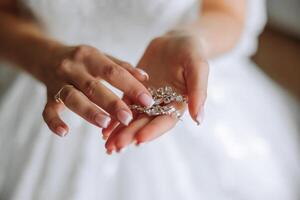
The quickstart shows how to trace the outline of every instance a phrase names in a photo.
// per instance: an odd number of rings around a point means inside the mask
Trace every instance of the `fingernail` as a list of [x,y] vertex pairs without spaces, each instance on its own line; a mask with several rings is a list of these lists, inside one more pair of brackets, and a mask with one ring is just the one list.
[[123,110],[121,110],[117,112],[117,117],[120,122],[125,125],[128,126],[132,119],[131,113],[130,115],[127,111]]
[[133,143],[134,143],[135,147],[136,145],[137,147],[142,145],[141,141],[140,143],[136,138]]
[[149,80],[149,75],[143,70],[139,68],[135,68],[138,73],[146,78],[146,80]]
[[145,93],[143,93],[138,96],[138,100],[145,106],[147,107],[151,107],[155,102],[152,97]]
[[117,150],[118,153],[122,153],[126,151],[127,149],[127,147],[124,147]]
[[104,135],[102,137],[103,140],[107,140],[108,137]]
[[198,127],[201,123],[202,125],[202,123],[204,119],[205,112],[204,111],[204,107],[202,106],[199,111],[197,115],[196,120]]
[[65,129],[62,127],[58,127],[56,130],[57,134],[58,134],[62,137],[64,137],[67,133],[66,129]]
[[103,114],[100,114],[100,113],[96,115],[95,120],[98,125],[103,128],[107,128],[111,120],[112,119],[108,116]]
[[112,150],[106,150],[106,154],[111,155],[112,154]]

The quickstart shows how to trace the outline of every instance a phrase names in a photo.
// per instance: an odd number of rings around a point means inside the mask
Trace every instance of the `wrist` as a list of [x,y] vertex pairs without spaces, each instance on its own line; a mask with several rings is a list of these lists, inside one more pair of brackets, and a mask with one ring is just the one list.
[[60,53],[64,50],[63,49],[67,48],[66,46],[58,42],[50,40],[43,39],[39,40],[32,41],[31,45],[31,49],[29,51],[29,55],[28,57],[29,63],[24,63],[27,71],[40,81],[45,82],[45,81],[49,75],[50,70],[52,70],[54,66],[56,66],[58,62]]

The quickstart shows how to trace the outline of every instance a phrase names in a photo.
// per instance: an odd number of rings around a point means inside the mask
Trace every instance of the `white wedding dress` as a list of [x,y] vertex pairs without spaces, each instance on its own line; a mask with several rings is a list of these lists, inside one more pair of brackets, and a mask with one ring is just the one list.
[[[72,129],[66,138],[59,138],[49,131],[41,116],[45,100],[45,87],[24,73],[13,73],[7,65],[1,65],[0,133],[0,200],[157,200],[296,200],[300,198],[299,118],[299,107],[284,91],[262,73],[248,57],[256,50],[256,40],[265,23],[264,2],[260,0],[249,0],[247,23],[242,39],[235,49],[223,56],[210,61],[211,69],[205,119],[203,125],[199,127],[186,114],[174,129],[157,140],[139,147],[132,146],[123,154],[106,155],[99,129],[85,122],[70,111],[66,111],[63,116]],[[178,24],[183,23],[194,18],[198,8],[196,0],[51,0],[24,0],[20,2],[29,8],[50,35],[68,44],[90,44],[112,55],[136,64],[150,40]]]

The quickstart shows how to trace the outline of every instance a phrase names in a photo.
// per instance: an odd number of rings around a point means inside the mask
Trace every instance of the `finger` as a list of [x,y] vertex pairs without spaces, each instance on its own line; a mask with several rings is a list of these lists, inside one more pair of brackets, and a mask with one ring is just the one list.
[[207,94],[208,75],[209,71],[209,67],[207,61],[204,61],[200,59],[194,59],[193,61],[189,63],[186,67],[185,74],[185,80],[187,81],[188,97],[188,105],[190,114],[192,118],[196,121],[199,126],[202,121],[203,121],[204,113],[204,106]]
[[120,123],[118,121],[114,120],[112,120],[108,126],[107,128],[102,129],[102,131],[103,139],[106,140],[108,138],[115,128],[117,128]]
[[154,104],[154,100],[153,100],[151,95],[144,85],[130,74],[127,70],[120,66],[115,63],[107,57],[101,58],[101,59],[93,57],[91,61],[88,63],[91,65],[97,66],[98,67],[93,67],[94,71],[93,73],[96,74],[102,78],[115,87],[119,89],[124,92],[127,96],[135,102],[140,104],[146,107],[150,107]]
[[136,78],[140,81],[142,81],[149,80],[149,76],[148,73],[143,70],[142,69],[133,67],[130,63],[126,62],[109,55],[105,55],[113,61],[120,66],[124,68],[128,71]]
[[144,115],[141,115],[136,119],[128,126],[127,127],[121,126],[115,129],[108,139],[105,145],[105,146],[109,152],[114,150],[119,151],[125,147],[133,142],[135,137],[135,134],[143,127],[149,122],[150,122],[152,118],[149,117]]
[[101,128],[106,128],[109,124],[111,120],[111,118],[104,112],[87,98],[83,93],[79,91],[74,87],[67,87],[61,91],[61,95],[60,96],[65,105],[71,110],[75,113],[82,117],[84,119],[92,124]]
[[[102,129],[103,139],[106,140],[114,130],[114,129],[118,127],[119,123],[118,121],[114,120],[112,120],[108,127],[104,129]],[[122,100],[128,105],[131,105],[132,103],[132,102],[127,96],[123,96]]]
[[[123,101],[115,94],[87,72],[80,70],[83,69],[77,65],[81,65],[76,62],[77,67],[72,67],[72,70],[68,74],[69,81],[74,85],[81,91],[94,103],[111,115],[111,117],[125,125],[128,125],[132,119],[132,113],[131,111],[124,101]],[[71,65],[76,65],[73,63],[68,63]]]
[[[176,115],[173,114],[169,115],[161,115],[154,118],[146,125],[140,130],[138,132],[135,137],[135,141],[136,140],[138,144],[141,143],[145,142],[150,141],[160,136],[172,128],[177,123],[179,119]],[[186,104],[184,103],[171,103],[170,105],[175,107],[177,111],[181,113],[181,115],[183,114],[186,108]]]
[[[115,134],[113,133],[120,130],[124,128],[125,127],[121,124],[120,124],[116,127],[115,127],[113,131],[112,131],[105,144],[105,146],[107,154],[110,154],[117,150],[115,145],[114,145],[110,142],[108,141],[112,140],[110,139],[113,138]],[[108,142],[110,143],[109,145]]]
[[48,102],[45,106],[43,113],[43,118],[50,130],[56,134],[61,137],[63,137],[67,134],[69,130],[67,125],[65,123],[60,117],[59,114],[62,110],[64,106],[64,105],[60,103],[56,103],[55,101],[48,101]]
[[136,133],[135,138],[138,144],[146,142],[153,140],[167,132],[169,130],[173,128],[178,121],[179,120],[175,117],[167,115],[162,115],[156,117],[147,124]]

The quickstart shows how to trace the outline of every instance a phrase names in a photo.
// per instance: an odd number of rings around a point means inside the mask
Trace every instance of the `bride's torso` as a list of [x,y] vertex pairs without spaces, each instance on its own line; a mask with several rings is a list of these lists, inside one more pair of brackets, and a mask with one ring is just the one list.
[[71,0],[21,0],[25,7],[27,7],[51,36],[68,44],[89,44],[95,46],[101,50],[132,62],[136,62],[138,58],[142,54],[144,49],[148,42],[156,36],[164,33],[174,26],[191,18],[190,16],[196,13],[199,9],[199,0],[121,0]]
[[[177,25],[191,20],[199,16],[201,0],[100,0],[19,0],[20,4],[27,8],[50,35],[68,44],[88,44],[94,46],[107,53],[133,63],[137,62],[149,41],[155,37],[160,35]],[[226,59],[235,60],[234,56],[243,57],[247,57],[254,53],[256,49],[257,37],[266,21],[265,12],[264,0],[251,0],[247,1],[248,6],[244,33],[239,43],[236,47]]]
[[[178,24],[186,22],[200,16],[200,0],[97,0],[18,0],[21,6],[28,10],[32,14],[47,33],[51,36],[67,44],[88,44],[94,46],[107,53],[131,63],[136,64],[151,39],[164,33]],[[244,33],[239,43],[232,53],[224,55],[223,59],[218,59],[220,66],[225,66],[224,61],[229,61],[229,66],[233,66],[232,62],[237,62],[236,56],[246,58],[256,50],[256,40],[265,22],[264,0],[248,0],[248,6],[247,19]],[[0,62],[0,95],[1,97],[14,80],[15,76],[14,71],[4,63]],[[220,73],[220,67],[218,67],[218,73]]]

